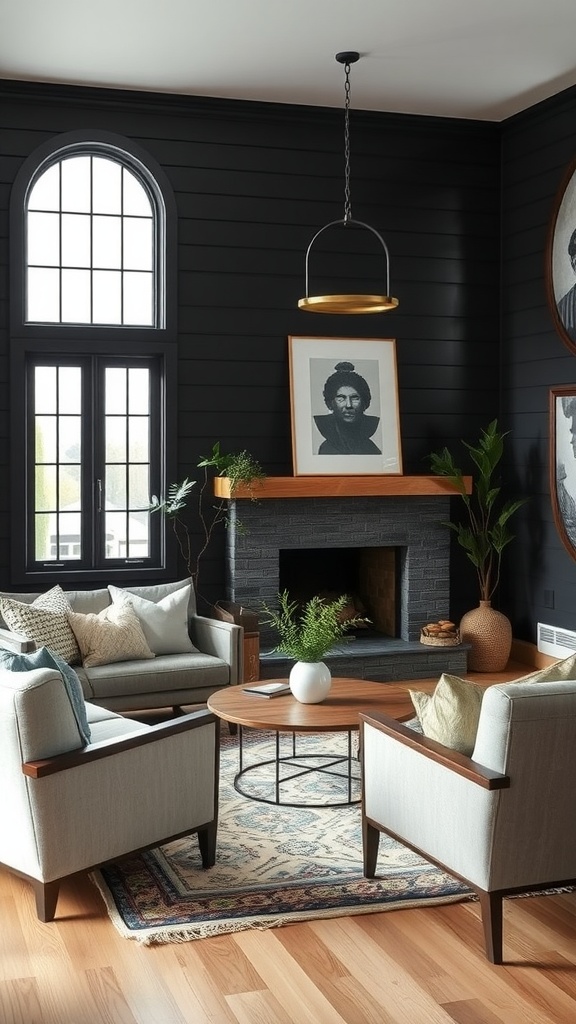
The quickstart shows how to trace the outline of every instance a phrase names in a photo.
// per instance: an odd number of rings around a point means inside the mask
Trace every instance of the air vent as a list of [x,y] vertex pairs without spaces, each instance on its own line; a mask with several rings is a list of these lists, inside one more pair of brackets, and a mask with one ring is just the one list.
[[537,648],[540,653],[560,658],[568,657],[571,652],[576,652],[576,632],[556,627],[538,623],[537,630]]

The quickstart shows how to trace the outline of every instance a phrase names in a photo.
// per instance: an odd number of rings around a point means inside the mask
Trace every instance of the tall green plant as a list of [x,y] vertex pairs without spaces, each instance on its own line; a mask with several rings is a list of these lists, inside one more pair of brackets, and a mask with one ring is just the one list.
[[447,447],[429,457],[432,471],[436,474],[447,478],[462,497],[468,516],[468,524],[449,521],[445,524],[455,532],[458,540],[477,571],[481,600],[490,601],[499,583],[503,549],[515,538],[509,527],[509,520],[528,499],[502,500],[500,484],[493,479],[503,455],[505,433],[499,432],[496,418],[482,431],[477,445],[461,442],[469,453],[476,468],[471,494],[467,493],[463,474]]
[[307,662],[320,662],[328,651],[341,640],[349,629],[369,621],[362,617],[343,618],[342,613],[351,601],[347,594],[333,601],[327,601],[319,596],[313,596],[302,608],[295,600],[290,600],[288,592],[284,591],[279,596],[279,610],[271,610],[266,604],[262,607],[268,618],[262,620],[264,624],[273,626],[279,638],[275,651],[286,655],[296,661]]
[[[265,478],[265,474],[259,463],[245,450],[238,453],[222,453],[219,442],[215,442],[209,456],[202,458],[197,464],[202,473],[200,485],[195,493],[194,509],[200,526],[201,540],[199,548],[195,551],[193,547],[192,538],[185,516],[197,481],[186,478],[181,483],[173,483],[169,486],[166,499],[160,500],[155,494],[151,498],[149,511],[162,513],[171,523],[188,574],[193,580],[198,596],[201,558],[206,551],[219,524],[228,521],[228,506],[225,498],[212,504],[207,501],[206,491],[212,477],[208,470],[214,469],[217,476],[227,476],[230,480],[231,495],[239,484],[251,485]],[[257,500],[255,492],[251,500]]]

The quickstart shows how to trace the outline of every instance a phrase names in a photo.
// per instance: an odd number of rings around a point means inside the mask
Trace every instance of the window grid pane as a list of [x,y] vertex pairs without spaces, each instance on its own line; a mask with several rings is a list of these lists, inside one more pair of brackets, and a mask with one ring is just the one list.
[[[64,413],[62,409],[77,408],[81,413],[81,367],[36,366],[34,376],[34,421],[35,437],[34,506],[34,534],[33,547],[37,561],[48,562],[65,559],[77,559],[81,557],[81,515],[82,511],[81,488],[82,437],[80,416]],[[54,415],[45,415],[47,409],[52,411]]]
[[[150,494],[150,460],[151,456],[150,429],[151,408],[150,403],[150,373],[149,369],[108,367],[105,374],[105,509],[106,559],[149,557],[150,546],[150,514],[145,510]],[[129,415],[129,409],[138,408],[139,415]]]
[[[85,154],[66,157],[39,175],[29,193],[26,212],[26,265],[27,281],[26,322],[122,326],[154,326],[157,313],[155,306],[156,285],[155,214],[150,196],[133,172],[119,161],[111,158]],[[83,277],[76,277],[73,268],[85,268]]]

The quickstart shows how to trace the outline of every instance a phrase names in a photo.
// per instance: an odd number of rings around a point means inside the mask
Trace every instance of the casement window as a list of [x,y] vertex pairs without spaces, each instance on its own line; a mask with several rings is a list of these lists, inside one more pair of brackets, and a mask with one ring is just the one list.
[[39,577],[75,580],[117,577],[160,576],[167,572],[163,522],[147,510],[151,494],[162,494],[171,466],[170,451],[175,448],[175,329],[174,262],[175,214],[171,192],[159,168],[151,168],[149,159],[130,143],[97,133],[86,138],[75,132],[34,153],[20,173],[11,202],[11,260],[14,271],[11,340],[14,582],[26,582]]

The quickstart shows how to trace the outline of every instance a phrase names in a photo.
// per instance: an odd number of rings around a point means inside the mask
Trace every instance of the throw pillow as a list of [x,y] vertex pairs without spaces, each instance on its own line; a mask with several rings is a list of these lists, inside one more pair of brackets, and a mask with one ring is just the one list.
[[136,614],[130,607],[111,605],[98,614],[69,612],[68,618],[80,648],[83,666],[87,668],[118,662],[131,660],[150,659],[155,656],[150,650]]
[[152,652],[157,655],[185,653],[197,651],[190,638],[188,631],[188,609],[191,587],[187,585],[155,602],[109,584],[108,589],[114,604],[121,606],[127,604],[132,608],[138,617],[148,644]]
[[0,665],[10,671],[24,672],[40,668],[54,668],[60,672],[76,719],[79,730],[85,744],[89,743],[91,735],[87,717],[84,696],[80,681],[75,671],[61,657],[42,646],[36,651],[24,654],[17,654],[4,650],[0,651]]
[[513,681],[519,683],[532,682],[536,683],[543,682],[555,682],[567,680],[576,680],[576,654],[574,654],[558,662],[552,664],[543,669],[538,670]]
[[57,585],[47,592],[41,595],[30,604],[12,599],[4,598],[0,600],[0,610],[9,629],[35,642],[38,647],[45,646],[71,665],[80,662],[80,653],[76,639],[68,621],[68,613],[71,607],[62,588]]
[[448,747],[470,756],[474,748],[484,688],[474,683],[449,674],[444,673],[440,678],[432,695],[414,690],[409,691],[424,735],[439,742]]

